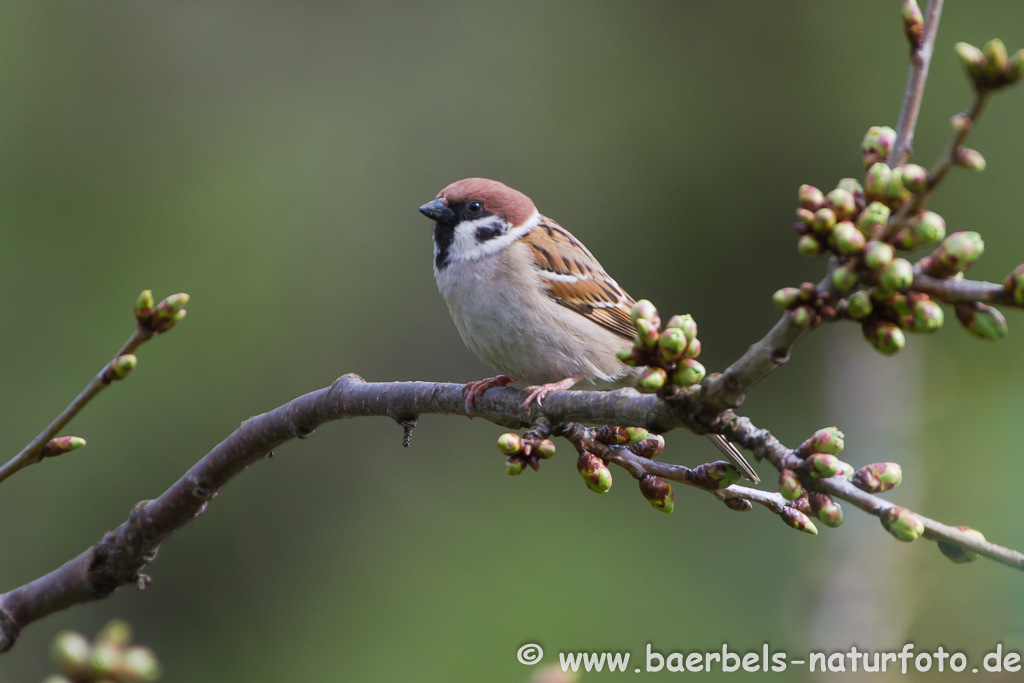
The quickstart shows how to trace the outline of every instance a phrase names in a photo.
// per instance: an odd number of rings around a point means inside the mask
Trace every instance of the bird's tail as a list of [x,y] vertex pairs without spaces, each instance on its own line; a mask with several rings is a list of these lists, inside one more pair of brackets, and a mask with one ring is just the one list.
[[718,434],[707,434],[708,437],[720,451],[724,455],[740,470],[744,477],[755,483],[759,483],[759,478],[757,474],[751,466],[739,451],[732,443],[722,436]]

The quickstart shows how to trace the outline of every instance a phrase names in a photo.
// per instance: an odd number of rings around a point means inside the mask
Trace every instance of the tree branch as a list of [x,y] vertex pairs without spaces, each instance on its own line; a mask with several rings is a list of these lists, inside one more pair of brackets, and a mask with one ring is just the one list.
[[914,134],[923,96],[943,5],[943,0],[932,0],[928,3],[925,13],[923,39],[919,45],[911,47],[909,72],[902,105],[896,129],[896,138],[889,162],[890,166],[895,167],[904,164],[912,151]]

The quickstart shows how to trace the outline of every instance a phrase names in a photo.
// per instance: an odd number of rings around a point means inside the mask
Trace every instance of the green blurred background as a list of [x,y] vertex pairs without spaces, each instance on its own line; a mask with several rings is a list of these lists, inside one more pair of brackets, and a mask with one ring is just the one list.
[[[352,371],[374,380],[468,381],[489,372],[464,348],[432,281],[429,224],[415,209],[453,179],[480,174],[520,188],[585,242],[631,294],[698,318],[708,369],[721,369],[774,323],[773,290],[819,276],[823,265],[798,256],[791,228],[797,185],[808,182],[829,190],[840,177],[860,174],[859,140],[869,125],[895,123],[907,69],[897,2],[266,2],[33,1],[0,5],[0,377],[0,447],[14,454],[81,388],[131,331],[131,304],[140,289],[193,295],[185,324],[142,348],[136,373],[88,407],[69,431],[90,440],[86,450],[24,471],[1,487],[0,589],[7,590],[50,571],[122,521],[135,501],[156,496],[243,420]],[[559,650],[709,650],[831,650],[947,647],[979,658],[996,644],[1024,649],[1022,575],[995,563],[953,566],[929,543],[897,544],[870,518],[847,507],[847,523],[816,538],[792,532],[763,510],[735,515],[707,496],[682,488],[672,517],[652,512],[623,472],[609,495],[597,498],[581,484],[566,447],[538,473],[509,479],[494,444],[501,429],[479,420],[425,416],[406,451],[399,428],[385,419],[329,424],[305,442],[289,444],[228,486],[200,519],[164,544],[145,594],[130,589],[32,625],[0,664],[2,683],[34,683],[52,671],[45,648],[59,628],[93,632],[114,615],[128,618],[166,664],[166,681],[522,681],[532,672],[514,659],[523,642],[540,642],[553,660]],[[947,313],[947,328],[888,360],[869,350],[852,324],[816,332],[800,344],[790,365],[764,382],[742,409],[791,445],[825,424],[845,428],[850,462],[901,461],[908,482],[892,496],[940,520],[981,528],[992,540],[1022,549],[1020,486],[1024,353],[1022,317],[1010,312],[1011,336],[994,346],[970,339]],[[933,203],[953,229],[980,229],[989,249],[971,275],[997,281],[1024,258],[1020,197],[1024,169],[1023,88],[997,96],[971,142],[989,161],[985,174],[954,172]],[[917,160],[928,166],[949,138],[948,117],[966,106],[969,91],[951,46],[1001,36],[1012,51],[1024,45],[1024,4],[947,2],[917,138]],[[665,457],[692,465],[715,457],[705,440],[673,432]]]

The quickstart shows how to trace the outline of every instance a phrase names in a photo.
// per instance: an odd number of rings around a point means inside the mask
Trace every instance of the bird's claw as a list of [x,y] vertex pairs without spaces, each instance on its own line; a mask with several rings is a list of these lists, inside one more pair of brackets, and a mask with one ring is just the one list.
[[516,381],[515,378],[505,375],[498,376],[476,381],[472,381],[465,384],[463,391],[466,397],[465,402],[465,413],[471,418],[476,398],[483,395],[488,389],[496,387],[504,387]]
[[575,377],[571,377],[557,382],[540,385],[527,386],[523,391],[527,395],[521,405],[521,410],[528,411],[532,403],[536,403],[538,407],[543,407],[543,399],[552,393],[559,391],[565,390],[573,386],[579,379]]

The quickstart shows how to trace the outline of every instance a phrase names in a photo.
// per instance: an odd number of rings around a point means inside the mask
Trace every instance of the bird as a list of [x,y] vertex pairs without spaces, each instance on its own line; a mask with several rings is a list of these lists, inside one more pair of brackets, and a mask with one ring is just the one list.
[[[433,269],[437,285],[465,345],[484,362],[501,374],[465,384],[467,415],[472,411],[475,399],[491,388],[525,382],[523,409],[535,402],[540,406],[547,395],[585,381],[600,387],[623,386],[634,380],[636,370],[623,363],[615,353],[633,342],[636,332],[629,317],[634,301],[580,241],[558,223],[541,214],[528,196],[498,181],[482,178],[468,178],[449,184],[418,210],[433,221]],[[707,435],[747,479],[758,482],[758,475],[734,445],[719,434]]]

